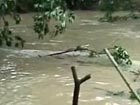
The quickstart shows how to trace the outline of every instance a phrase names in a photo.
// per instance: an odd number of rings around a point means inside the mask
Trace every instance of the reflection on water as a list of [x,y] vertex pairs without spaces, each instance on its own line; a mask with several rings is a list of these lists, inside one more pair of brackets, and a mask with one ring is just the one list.
[[[118,44],[124,46],[128,51],[134,60],[132,66],[126,67],[122,67],[126,75],[134,87],[135,89],[139,88],[139,82],[133,82],[134,76],[128,71],[140,69],[140,55],[139,57],[140,50],[138,45],[140,44],[139,31],[132,29],[136,26],[138,26],[139,20],[117,23],[110,24],[108,23],[101,23],[95,20],[97,17],[91,12],[86,13],[82,12],[77,12],[78,16],[79,16],[76,22],[66,31],[65,35],[63,34],[47,42],[44,38],[44,40],[40,41],[32,36],[33,32],[29,28],[24,30],[20,29],[16,29],[14,33],[19,33],[21,32],[27,41],[26,45],[24,49],[19,49],[1,48],[0,51],[1,56],[0,57],[0,105],[71,105],[73,89],[74,85],[71,71],[70,67],[76,65],[79,78],[87,74],[91,74],[92,78],[82,85],[80,94],[79,105],[139,105],[136,101],[128,99],[130,95],[128,89],[120,77],[117,72],[112,66],[106,56],[97,57],[93,58],[88,58],[88,52],[78,53],[80,52],[65,54],[67,55],[52,57],[48,57],[47,55],[53,52],[59,51],[74,47],[78,45],[89,45],[89,48],[98,50],[99,51],[105,47],[109,47],[112,45]],[[110,92],[119,92],[124,91],[125,94],[122,96],[117,96],[107,95],[108,90]],[[24,16],[29,18],[29,16],[25,14]],[[114,40],[119,39],[116,41]],[[134,37],[131,36],[134,35]]]

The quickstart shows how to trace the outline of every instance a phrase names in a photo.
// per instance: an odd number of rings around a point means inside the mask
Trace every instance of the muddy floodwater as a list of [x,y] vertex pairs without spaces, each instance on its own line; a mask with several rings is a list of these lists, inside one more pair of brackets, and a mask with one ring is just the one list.
[[[80,79],[87,74],[91,74],[92,78],[81,85],[79,100],[79,105],[140,105],[136,100],[130,100],[130,92],[118,73],[104,54],[104,56],[89,58],[84,51],[84,53],[73,53],[65,55],[48,57],[47,54],[58,51],[60,51],[80,45],[85,45],[92,49],[99,51],[106,47],[111,47],[115,45],[120,45],[127,49],[131,57],[133,64],[132,66],[121,66],[123,72],[135,90],[140,89],[140,77],[134,83],[135,75],[130,71],[137,71],[140,67],[140,20],[136,20],[120,21],[112,23],[102,23],[98,21],[98,18],[104,14],[98,12],[84,11],[76,11],[76,19],[74,23],[69,25],[65,33],[62,34],[50,39],[50,36],[48,35],[42,40],[38,40],[36,35],[30,26],[32,23],[32,18],[33,14],[22,14],[23,20],[19,27],[20,28],[14,27],[10,28],[14,30],[15,35],[21,35],[26,41],[25,47],[23,49],[11,48],[4,47],[0,48],[0,105],[72,105],[72,101],[73,91],[74,86],[72,74],[70,68],[72,66],[76,66],[77,72]],[[117,93],[122,93],[118,95]]]

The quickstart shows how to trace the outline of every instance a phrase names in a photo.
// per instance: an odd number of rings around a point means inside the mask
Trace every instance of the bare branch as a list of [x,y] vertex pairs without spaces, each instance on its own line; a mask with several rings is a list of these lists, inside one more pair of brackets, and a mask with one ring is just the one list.
[[78,81],[80,81],[80,85],[81,84],[87,80],[91,78],[91,75],[89,74],[87,75]]

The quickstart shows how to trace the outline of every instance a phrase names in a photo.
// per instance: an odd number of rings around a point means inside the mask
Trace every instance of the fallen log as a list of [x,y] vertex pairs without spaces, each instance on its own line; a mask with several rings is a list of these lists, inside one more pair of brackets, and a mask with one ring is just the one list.
[[112,63],[116,69],[123,80],[132,93],[135,97],[138,102],[140,103],[140,96],[138,94],[132,87],[128,81],[120,68],[117,63],[114,59],[113,57],[107,48],[104,49],[104,50],[109,59]]
[[[89,55],[90,57],[93,56],[105,54],[103,51],[97,52],[96,50],[92,50],[84,47],[84,45],[82,46],[78,46],[75,48],[71,48],[64,51],[62,51],[54,53],[47,55],[48,56],[52,56],[59,55],[71,52],[80,51],[89,51]],[[113,48],[108,48],[111,49],[115,49]]]
[[78,105],[78,101],[80,89],[80,85],[86,81],[87,80],[91,78],[90,74],[86,75],[86,76],[80,79],[78,79],[78,78],[75,67],[73,65],[71,68],[73,77],[74,79],[75,87],[74,88],[73,101],[72,105]]
[[[89,57],[91,57],[105,54],[104,50],[101,50],[99,53],[98,51],[86,48],[84,45],[80,45],[82,46],[78,46],[75,48],[71,48],[64,51],[57,52],[47,55],[48,56],[54,56],[64,54],[71,52],[82,51],[89,51]],[[107,49],[111,50],[114,50],[116,48],[113,47],[111,47]]]
[[74,51],[74,48],[70,48],[72,49],[68,49],[64,51],[53,53],[48,55],[48,56],[52,56],[64,54],[70,52]]
[[82,46],[78,46],[75,48],[71,48],[64,51],[53,53],[48,55],[48,56],[52,56],[64,54],[69,52],[80,51],[90,51],[91,52],[92,51],[92,53],[98,53],[96,51],[92,50],[89,50],[89,49]]

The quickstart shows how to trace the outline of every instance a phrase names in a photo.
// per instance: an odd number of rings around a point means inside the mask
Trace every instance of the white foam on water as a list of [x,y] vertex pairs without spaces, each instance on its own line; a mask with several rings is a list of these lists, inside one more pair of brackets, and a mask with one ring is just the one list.
[[56,77],[56,78],[61,76],[56,74],[53,76]]
[[100,25],[100,22],[99,21],[89,20],[84,19],[80,21],[82,22],[79,24],[83,26],[86,25]]
[[107,96],[102,97],[100,96],[96,96],[98,97],[94,97],[96,98],[91,100],[94,101],[101,101],[112,98],[113,97]]
[[79,21],[83,22],[92,22],[94,20],[83,19]]
[[89,102],[89,100],[80,99],[79,101],[82,102]]
[[140,61],[134,60],[132,60],[132,65],[127,69],[130,69],[130,71],[135,71],[140,70]]
[[65,41],[59,40],[50,40],[50,42],[61,43]]
[[133,65],[140,66],[140,61],[134,60],[132,61]]
[[9,78],[14,79],[18,76],[12,76]]
[[109,85],[111,83],[99,82],[95,82],[96,84],[105,85]]
[[65,86],[73,86],[75,84],[73,83],[67,83],[69,84],[65,84]]
[[104,104],[107,105],[119,105],[121,104],[115,103],[111,103],[107,102],[107,103]]
[[101,101],[106,99],[103,97],[98,97],[100,96],[97,97],[93,100],[97,101]]
[[25,43],[28,45],[34,45],[32,46],[37,45],[50,45],[54,46],[58,44],[58,42],[45,43],[34,42],[32,43]]
[[[22,50],[12,49],[8,49],[0,48],[0,50],[1,50],[12,53],[12,56],[16,56],[18,55],[17,54],[21,56],[26,58],[37,57],[40,55],[41,56],[46,56],[50,54],[62,52],[63,51],[54,51],[44,50],[40,50],[26,49]],[[75,51],[73,52],[69,52],[62,55],[76,56],[88,56],[89,54],[89,52],[84,51],[86,52]],[[15,53],[16,55],[14,55]]]
[[110,35],[113,35],[117,36],[115,35],[119,36],[117,35],[130,38],[135,39],[139,39],[140,37],[140,31],[134,32],[136,31],[132,31],[132,30],[128,28],[129,29],[118,29],[110,33]]
[[13,75],[19,74],[16,72],[11,72],[12,76]]

